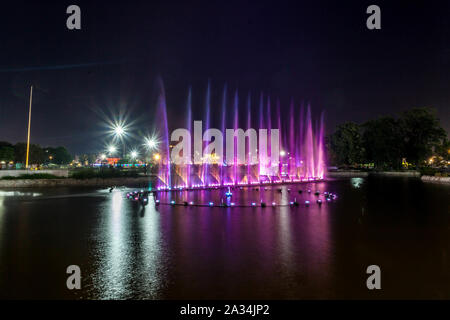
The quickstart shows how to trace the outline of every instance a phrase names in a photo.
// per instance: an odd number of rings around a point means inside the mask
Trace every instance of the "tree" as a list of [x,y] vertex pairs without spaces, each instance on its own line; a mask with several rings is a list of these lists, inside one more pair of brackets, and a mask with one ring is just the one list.
[[382,117],[375,120],[371,120],[363,124],[363,143],[365,151],[365,155],[368,160],[375,163],[375,166],[384,168],[386,167],[399,169],[401,167],[402,159],[404,152],[404,132],[400,121],[392,117]]
[[83,166],[87,161],[87,164],[91,164],[96,162],[97,158],[97,155],[95,154],[89,153],[91,154],[83,154],[79,156],[79,161],[83,163]]
[[[45,156],[44,150],[38,145],[34,144],[30,144],[29,157],[29,164],[41,164],[44,162]],[[26,162],[26,150],[27,144],[25,143],[17,143],[14,147],[14,158],[15,162],[24,163]]]
[[334,134],[331,135],[329,139],[329,145],[335,157],[338,164],[352,165],[363,161],[364,151],[360,131],[360,126],[352,122],[348,122],[338,126]]
[[442,142],[442,143],[435,147],[435,152],[437,156],[442,158],[442,160],[446,162],[450,161],[450,139],[449,141],[446,137]]
[[69,153],[65,147],[59,146],[61,147],[51,148],[53,147],[46,148],[45,153],[46,151],[46,158],[52,163],[61,165],[68,164],[73,160],[73,157]]
[[432,155],[433,149],[443,144],[447,136],[446,131],[441,127],[440,122],[435,113],[435,109],[425,108],[415,108],[404,112],[401,116],[402,126],[405,133],[405,155],[409,163],[421,164],[425,160]]
[[14,148],[11,143],[0,141],[0,161],[4,161],[6,162],[13,161],[14,159]]
[[14,146],[10,143],[5,141],[0,141],[0,147],[9,146]]

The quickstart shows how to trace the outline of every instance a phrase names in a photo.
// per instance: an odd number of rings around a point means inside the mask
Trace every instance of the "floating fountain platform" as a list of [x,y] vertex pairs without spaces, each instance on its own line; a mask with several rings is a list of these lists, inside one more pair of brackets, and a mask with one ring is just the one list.
[[309,177],[311,178],[297,179],[288,180],[266,181],[259,181],[261,182],[254,181],[250,183],[242,183],[244,182],[236,183],[232,183],[232,182],[220,184],[219,183],[201,184],[196,184],[189,186],[185,186],[183,185],[170,187],[166,186],[158,186],[155,191],[165,192],[174,191],[186,191],[207,190],[242,187],[274,186],[306,183],[313,182],[317,182],[324,181],[324,177]]

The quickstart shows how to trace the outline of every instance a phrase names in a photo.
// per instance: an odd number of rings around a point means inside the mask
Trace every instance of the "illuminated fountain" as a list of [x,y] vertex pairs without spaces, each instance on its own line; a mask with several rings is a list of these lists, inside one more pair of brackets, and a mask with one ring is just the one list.
[[[282,114],[280,101],[276,100],[275,108],[272,109],[270,96],[259,95],[259,108],[252,108],[251,94],[247,95],[246,102],[240,104],[238,90],[234,92],[229,104],[227,86],[224,85],[220,108],[221,117],[219,123],[220,130],[212,131],[211,108],[214,108],[211,101],[211,83],[207,85],[202,123],[194,120],[192,114],[192,91],[189,87],[186,108],[186,126],[182,134],[189,133],[189,138],[175,138],[169,134],[165,93],[161,80],[157,105],[159,118],[161,122],[160,132],[162,142],[161,157],[158,164],[158,180],[156,185],[158,190],[215,188],[221,187],[289,183],[322,180],[325,174],[324,133],[323,113],[314,127],[310,106],[297,108],[292,100],[287,114]],[[183,163],[174,162],[169,145],[184,142],[184,147],[180,153]],[[232,139],[232,159],[224,146],[230,142],[226,139]],[[243,144],[244,148],[243,158],[238,158],[238,150]],[[240,111],[240,107],[246,114],[245,120],[238,117],[245,113]],[[192,144],[191,133],[194,126],[194,141]],[[243,135],[243,143],[238,136],[240,131]],[[256,124],[260,127],[256,130],[250,129]],[[216,148],[211,148],[212,142],[216,143]],[[216,132],[221,132],[220,138]],[[231,130],[231,137],[227,134]],[[256,115],[253,111],[259,111]],[[244,126],[248,127],[240,130]]]

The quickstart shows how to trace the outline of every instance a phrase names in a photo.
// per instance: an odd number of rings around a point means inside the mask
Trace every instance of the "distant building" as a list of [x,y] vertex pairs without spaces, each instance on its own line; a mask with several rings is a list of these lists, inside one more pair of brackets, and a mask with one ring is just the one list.
[[119,162],[117,161],[120,161],[120,158],[107,158],[106,160],[109,165],[115,165]]

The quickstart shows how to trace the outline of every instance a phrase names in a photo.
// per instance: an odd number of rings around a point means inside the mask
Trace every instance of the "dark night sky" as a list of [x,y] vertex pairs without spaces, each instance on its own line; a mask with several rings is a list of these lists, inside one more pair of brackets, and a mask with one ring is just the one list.
[[[212,86],[212,104],[215,111],[219,104],[224,83],[232,90],[239,89],[241,106],[250,90],[257,108],[256,100],[261,90],[273,98],[279,97],[285,111],[290,100],[310,102],[314,113],[325,110],[327,131],[332,130],[335,125],[348,120],[360,122],[386,114],[400,112],[412,107],[431,106],[436,108],[443,125],[448,131],[450,127],[450,1],[288,1],[183,1],[178,3],[166,1],[75,1],[12,1],[2,5],[0,23],[0,141],[26,141],[28,93],[30,84],[35,85],[32,131],[32,142],[44,145],[65,145],[74,153],[98,151],[106,141],[103,113],[128,112],[131,120],[136,120],[134,131],[136,135],[150,131],[155,113],[156,78],[162,76],[167,96],[169,125],[173,128],[183,125],[188,86],[193,86],[194,119],[201,120],[208,78]],[[82,31],[71,31],[66,28],[66,7],[71,4],[80,5],[82,13]],[[366,9],[371,3],[381,6],[382,30],[371,31],[366,28]]]

